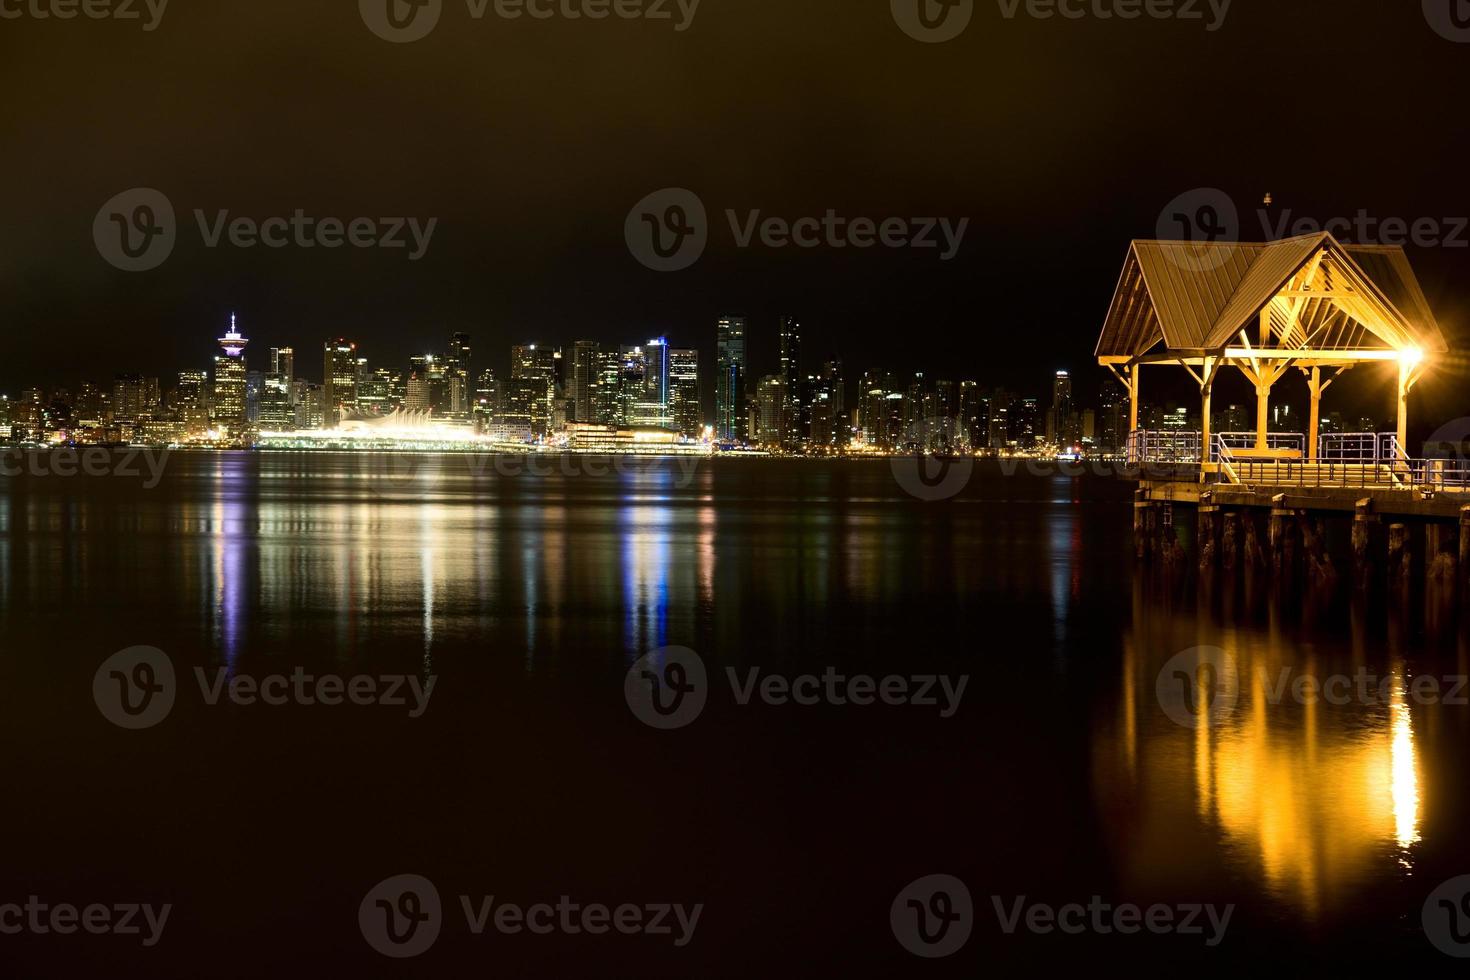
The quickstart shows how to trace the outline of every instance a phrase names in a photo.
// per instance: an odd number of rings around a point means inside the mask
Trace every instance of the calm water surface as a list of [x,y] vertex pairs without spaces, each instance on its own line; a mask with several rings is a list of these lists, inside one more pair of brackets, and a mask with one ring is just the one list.
[[[1451,622],[1337,594],[1282,595],[1264,583],[1223,583],[1135,567],[1129,486],[1113,480],[980,472],[959,500],[925,504],[904,494],[886,463],[720,462],[594,475],[475,472],[462,460],[370,461],[349,456],[175,455],[153,490],[119,478],[0,481],[0,605],[9,853],[0,874],[5,893],[65,900],[173,902],[167,940],[154,949],[29,937],[0,947],[25,974],[254,975],[287,963],[343,964],[364,974],[563,976],[593,968],[615,975],[974,974],[979,967],[1081,964],[1115,956],[1140,966],[1318,961],[1448,964],[1420,932],[1420,908],[1436,884],[1470,870],[1465,789],[1470,707],[1416,703],[1408,679],[1470,672],[1464,634]],[[449,927],[431,954],[388,971],[356,931],[357,902],[380,879],[408,871],[432,878],[444,896],[497,894],[507,901],[704,902],[697,939],[683,950],[652,937],[478,937]],[[410,673],[439,680],[423,718],[384,707],[210,707],[197,692],[193,669],[259,676],[300,667],[319,673]],[[1235,903],[1226,941],[1209,949],[1199,937],[1005,935],[991,901]],[[724,671],[970,676],[958,714],[918,706],[738,706],[722,678]],[[953,960],[927,964],[904,953],[888,930],[889,902],[911,880],[937,872],[965,879],[978,906],[974,938]],[[706,713],[681,732],[654,732],[623,703],[623,675],[641,654],[670,644],[696,649],[717,677]],[[174,712],[155,729],[124,733],[103,720],[91,698],[92,674],[110,653],[142,643],[168,652],[183,682]],[[1197,727],[1171,721],[1155,691],[1160,672],[1176,653],[1214,647],[1240,678],[1236,710]],[[1283,673],[1387,677],[1379,704],[1306,704],[1271,696]]]

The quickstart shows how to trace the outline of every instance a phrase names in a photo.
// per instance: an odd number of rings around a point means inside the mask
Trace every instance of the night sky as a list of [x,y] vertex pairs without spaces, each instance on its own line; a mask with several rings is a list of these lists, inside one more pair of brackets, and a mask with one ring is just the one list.
[[[1470,214],[1463,95],[1470,78],[1470,46],[1440,37],[1417,1],[1236,0],[1218,31],[1199,21],[1005,18],[998,0],[978,0],[970,28],[950,43],[920,44],[897,27],[888,0],[703,0],[688,31],[670,21],[471,18],[463,0],[447,0],[438,28],[417,43],[389,44],[368,30],[353,0],[173,0],[154,32],[133,21],[0,20],[4,180],[0,257],[1,391],[206,366],[231,311],[238,313],[260,367],[267,346],[294,345],[299,375],[319,378],[321,341],[340,334],[356,340],[374,365],[405,367],[410,353],[443,348],[451,331],[473,334],[478,364],[505,372],[511,343],[637,342],[662,333],[713,358],[715,317],[728,310],[749,316],[754,373],[774,370],[778,313],[803,316],[809,357],[842,356],[850,377],[878,365],[1041,392],[1051,371],[1069,367],[1095,385],[1091,354],[1131,238],[1155,238],[1164,204],[1194,187],[1222,187],[1241,208],[1243,239],[1267,238],[1254,211],[1269,190],[1279,216],[1441,218]],[[960,255],[946,263],[933,251],[736,248],[724,209],[778,216],[970,218]],[[204,247],[193,209],[264,219],[275,215],[439,219],[427,255],[411,263],[405,250]],[[678,273],[650,272],[631,257],[622,232],[630,207],[665,186],[693,189],[710,211],[710,246],[696,266]],[[179,244],[161,268],[132,274],[107,265],[92,242],[92,221],[108,198],[135,186],[160,189],[178,210]],[[1470,231],[1459,248],[1410,248],[1428,295],[1456,347],[1466,343]],[[1423,386],[1437,414],[1464,415],[1464,375],[1442,370]]]

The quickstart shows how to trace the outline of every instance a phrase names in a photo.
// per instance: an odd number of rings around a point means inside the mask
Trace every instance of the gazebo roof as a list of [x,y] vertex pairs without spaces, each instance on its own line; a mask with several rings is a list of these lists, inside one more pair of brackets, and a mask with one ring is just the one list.
[[1184,356],[1221,355],[1227,347],[1253,343],[1248,332],[1268,316],[1273,344],[1282,349],[1315,352],[1360,349],[1448,351],[1447,343],[1401,246],[1344,245],[1326,232],[1268,243],[1133,241],[1096,351],[1103,363],[1126,363],[1159,352]]

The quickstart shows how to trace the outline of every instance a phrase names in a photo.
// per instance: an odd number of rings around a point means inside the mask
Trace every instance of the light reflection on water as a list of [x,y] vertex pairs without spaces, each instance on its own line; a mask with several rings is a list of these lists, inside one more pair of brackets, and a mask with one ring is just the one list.
[[[184,647],[231,667],[251,656],[350,661],[372,644],[410,653],[426,673],[464,657],[510,660],[525,672],[594,675],[598,657],[625,663],[660,645],[688,645],[730,660],[799,659],[813,668],[855,657],[884,670],[918,661],[976,673],[972,706],[957,723],[955,774],[1003,751],[1024,754],[1033,743],[1056,755],[1032,758],[1016,794],[1048,799],[1059,772],[1080,772],[1090,760],[1092,781],[1072,779],[1092,808],[1031,829],[1039,840],[1096,831],[1107,839],[1095,860],[1139,893],[1205,900],[1224,878],[1268,893],[1291,913],[1322,921],[1374,903],[1392,885],[1424,873],[1427,844],[1441,845],[1453,816],[1442,782],[1465,739],[1464,710],[1417,704],[1407,694],[1411,677],[1446,668],[1424,660],[1401,626],[1370,624],[1360,615],[1301,631],[1284,602],[1218,618],[1174,597],[1162,602],[1130,574],[1129,491],[1095,484],[1083,492],[1042,481],[980,483],[977,498],[933,506],[902,497],[885,465],[830,469],[800,464],[649,473],[582,479],[475,480],[462,472],[415,471],[410,479],[365,481],[355,461],[233,456],[183,459],[154,494],[93,493],[74,484],[41,492],[0,484],[0,610],[12,625],[34,611],[86,607],[112,649],[152,640],[165,623]],[[1154,692],[1158,671],[1173,654],[1201,644],[1222,648],[1242,679],[1238,709],[1219,725],[1182,729],[1163,715]],[[1360,667],[1391,677],[1389,701],[1378,706],[1272,703],[1267,696],[1284,670],[1351,674]],[[1016,830],[993,812],[975,832],[977,853]],[[1055,691],[1084,710],[1057,716]]]
[[[1428,713],[1458,710],[1444,705],[1410,703],[1411,672],[1403,657],[1363,658],[1364,643],[1353,657],[1284,636],[1275,629],[1206,628],[1181,616],[1143,612],[1144,622],[1125,637],[1116,721],[1102,727],[1106,734],[1096,748],[1099,795],[1120,804],[1113,824],[1128,877],[1145,885],[1177,880],[1180,841],[1214,837],[1229,873],[1259,880],[1282,905],[1313,920],[1336,916],[1390,879],[1415,875],[1426,793],[1421,730]],[[1195,729],[1176,724],[1159,708],[1154,689],[1166,660],[1193,643],[1217,646],[1240,682],[1237,707],[1221,716],[1200,712]],[[1360,669],[1384,680],[1386,699],[1353,697],[1345,706],[1320,698],[1294,698],[1283,677],[1353,675]]]

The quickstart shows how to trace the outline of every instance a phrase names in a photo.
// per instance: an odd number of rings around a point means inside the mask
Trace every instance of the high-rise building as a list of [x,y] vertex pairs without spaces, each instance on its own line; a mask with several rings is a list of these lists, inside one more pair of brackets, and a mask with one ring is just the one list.
[[1073,431],[1076,426],[1073,419],[1074,411],[1072,382],[1068,371],[1059,371],[1054,378],[1051,407],[1046,417],[1045,432],[1046,440],[1049,444],[1056,445],[1078,441]]
[[1122,452],[1126,447],[1129,405],[1124,387],[1112,374],[1104,377],[1100,390],[1097,442],[1102,451],[1110,453]]
[[669,365],[669,405],[668,414],[673,427],[678,429],[683,436],[690,438],[700,437],[704,428],[704,421],[699,374],[698,351],[693,349],[670,349],[668,353]]
[[507,412],[518,416],[523,408],[529,416],[530,431],[534,437],[543,437],[551,433],[552,403],[555,397],[557,371],[560,360],[559,350],[539,345],[515,345],[511,352],[511,381],[527,383],[507,390]]
[[742,442],[748,437],[745,407],[745,388],[747,371],[746,350],[746,321],[744,317],[729,316],[720,318],[717,324],[717,360],[715,436],[720,442],[728,444]]
[[757,444],[773,449],[782,448],[788,437],[789,431],[785,415],[789,403],[786,381],[779,375],[771,375],[762,379],[757,389],[758,419],[758,430],[751,435]]
[[987,436],[989,417],[989,402],[983,395],[977,381],[962,381],[959,386],[958,419],[957,423],[959,443],[966,452],[973,452],[986,448],[988,444]]
[[627,421],[623,409],[623,357],[620,351],[608,351],[597,354],[596,382],[593,397],[593,421],[602,425],[624,425]]
[[472,358],[470,335],[463,333],[456,333],[451,337],[449,354],[445,364],[445,375],[446,397],[445,414],[450,418],[461,421],[469,421],[474,401],[474,393],[471,380]]
[[795,316],[780,316],[779,321],[781,370],[780,376],[784,384],[787,402],[783,412],[783,420],[787,431],[782,443],[789,450],[800,449],[808,423],[804,407],[804,376],[801,372],[801,325]]
[[581,340],[574,343],[567,394],[573,409],[573,420],[580,423],[590,423],[595,421],[594,396],[597,382],[599,345],[596,341]]
[[221,349],[214,359],[214,382],[211,408],[213,425],[217,429],[234,431],[243,426],[246,415],[247,362],[244,352],[248,342],[238,331],[236,318],[232,313],[230,330],[218,342]]
[[635,412],[635,424],[650,427],[666,428],[672,425],[670,417],[670,394],[671,374],[670,349],[665,338],[654,338],[642,349],[644,369],[644,390]]
[[327,342],[324,348],[324,380],[322,385],[325,402],[325,427],[336,428],[344,418],[357,410],[358,361],[356,344],[343,339]]

